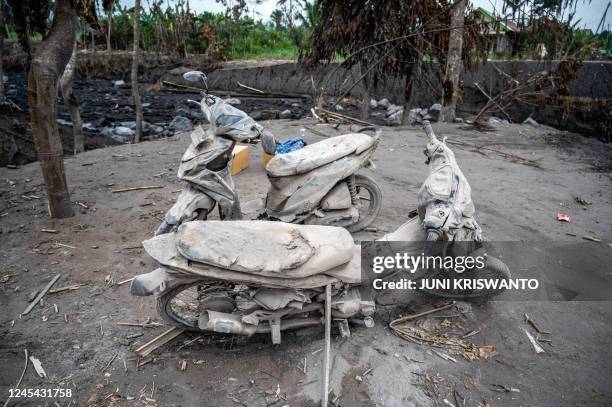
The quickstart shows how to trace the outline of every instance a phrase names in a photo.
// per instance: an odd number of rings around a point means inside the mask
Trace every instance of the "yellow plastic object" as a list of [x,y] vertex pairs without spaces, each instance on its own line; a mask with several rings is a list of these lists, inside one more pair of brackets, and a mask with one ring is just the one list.
[[231,174],[232,176],[237,174],[249,166],[249,154],[248,147],[243,145],[236,145],[233,150],[232,155],[233,153],[233,159],[231,167]]
[[274,155],[270,155],[264,152],[263,155],[263,163],[264,169],[268,163],[273,156]]

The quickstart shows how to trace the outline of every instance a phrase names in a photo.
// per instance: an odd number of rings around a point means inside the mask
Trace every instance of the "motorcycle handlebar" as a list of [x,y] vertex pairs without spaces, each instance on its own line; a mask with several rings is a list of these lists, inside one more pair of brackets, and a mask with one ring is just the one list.
[[382,133],[382,129],[380,127],[376,126],[369,126],[361,128],[356,132],[361,133],[368,131],[374,131],[374,133],[373,137],[377,142],[380,137]]
[[427,136],[430,141],[434,141],[438,139],[437,138],[429,121],[428,120],[424,120],[423,123],[423,129],[425,132]]

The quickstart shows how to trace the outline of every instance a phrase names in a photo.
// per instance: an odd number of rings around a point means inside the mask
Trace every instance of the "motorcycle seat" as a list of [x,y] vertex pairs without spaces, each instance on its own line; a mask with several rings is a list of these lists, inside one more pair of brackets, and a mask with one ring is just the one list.
[[320,274],[349,262],[353,256],[354,243],[349,232],[342,228],[314,225],[301,225],[268,221],[193,221],[182,224],[176,232],[176,248],[181,255],[190,261],[214,266],[225,269],[260,275],[290,278],[303,277]]
[[277,154],[267,163],[266,170],[267,174],[271,177],[283,177],[306,173],[350,154],[359,154],[368,149],[373,145],[375,141],[373,137],[363,133],[352,133],[329,138],[306,146],[298,150],[284,154]]

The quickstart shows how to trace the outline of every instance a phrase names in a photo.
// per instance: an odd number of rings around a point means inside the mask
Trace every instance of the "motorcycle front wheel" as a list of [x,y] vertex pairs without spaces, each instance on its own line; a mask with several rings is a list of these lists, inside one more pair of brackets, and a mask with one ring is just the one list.
[[239,300],[239,291],[235,290],[233,284],[227,284],[211,281],[197,281],[197,282],[179,285],[157,296],[157,311],[164,321],[183,330],[194,332],[204,332],[199,327],[198,323],[199,315],[202,310],[202,306],[203,300],[207,302],[206,309],[215,311],[231,313],[236,307]]
[[359,232],[372,224],[380,212],[382,205],[382,193],[379,186],[377,184],[372,178],[361,174],[356,174],[354,177],[354,185],[356,192],[356,198],[359,204],[359,218],[357,222],[346,228],[351,232]]

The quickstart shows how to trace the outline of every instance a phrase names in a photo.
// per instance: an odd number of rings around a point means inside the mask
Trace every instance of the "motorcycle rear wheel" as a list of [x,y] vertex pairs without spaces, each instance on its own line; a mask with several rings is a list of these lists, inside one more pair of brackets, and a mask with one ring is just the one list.
[[[380,212],[382,205],[382,193],[379,186],[377,184],[372,178],[361,174],[356,174],[354,177],[354,182],[358,198],[361,205],[359,209],[359,220],[354,224],[347,227],[350,232],[359,232],[372,224]],[[368,194],[364,197],[364,192]]]

